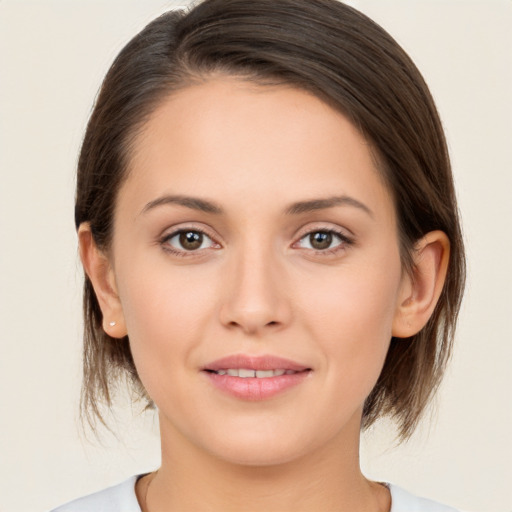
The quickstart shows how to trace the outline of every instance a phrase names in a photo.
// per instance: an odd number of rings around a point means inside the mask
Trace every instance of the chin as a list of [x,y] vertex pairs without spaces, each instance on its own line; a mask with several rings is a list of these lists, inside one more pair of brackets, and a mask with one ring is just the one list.
[[249,431],[237,431],[235,435],[227,436],[226,431],[220,432],[216,439],[209,438],[209,446],[203,446],[210,454],[219,459],[231,464],[249,467],[275,466],[290,463],[305,456],[317,447],[318,439],[308,439],[304,432],[290,432],[289,427],[285,433],[279,429],[271,429],[271,431],[264,431],[264,429],[257,429],[253,428]]
[[257,444],[250,446],[245,445],[234,448],[224,450],[213,454],[225,462],[235,465],[247,467],[268,467],[286,464],[298,459],[305,455],[305,451],[291,446],[283,446],[283,443],[274,443],[271,444],[267,443]]

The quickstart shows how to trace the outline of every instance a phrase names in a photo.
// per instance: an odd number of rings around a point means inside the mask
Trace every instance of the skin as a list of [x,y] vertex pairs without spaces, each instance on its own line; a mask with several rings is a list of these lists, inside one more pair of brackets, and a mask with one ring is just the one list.
[[[414,276],[402,272],[394,204],[372,157],[368,143],[345,117],[308,93],[290,87],[264,87],[227,77],[215,78],[175,93],[157,108],[137,138],[127,178],[119,192],[115,215],[113,245],[107,255],[96,249],[87,223],[79,228],[82,262],[92,281],[104,315],[104,329],[113,337],[129,336],[135,364],[145,388],[158,407],[162,442],[162,465],[158,472],[138,480],[137,492],[143,511],[206,510],[255,510],[390,511],[389,490],[361,475],[358,452],[362,406],[380,374],[392,335],[410,337],[424,326],[433,310],[444,283],[450,243],[442,232],[431,232],[416,244]],[[275,355],[296,361],[312,369],[302,383],[270,399],[250,403],[218,391],[200,369],[208,363],[231,354]],[[165,195],[185,195],[213,201],[223,209],[223,214],[203,212],[181,205],[157,202]],[[284,213],[290,203],[335,196],[352,198],[339,205],[298,214]],[[182,229],[206,231],[199,249],[187,250],[172,233]],[[336,230],[328,247],[321,246],[308,234]],[[169,247],[185,255],[169,253]]]

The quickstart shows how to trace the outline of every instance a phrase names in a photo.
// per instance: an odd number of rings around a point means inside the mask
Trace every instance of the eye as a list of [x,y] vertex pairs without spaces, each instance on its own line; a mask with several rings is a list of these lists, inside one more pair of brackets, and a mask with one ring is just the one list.
[[331,253],[336,252],[353,243],[352,240],[342,233],[334,230],[316,230],[308,233],[300,239],[298,243],[299,247],[313,250],[318,252]]
[[161,242],[164,247],[164,249],[176,254],[183,255],[187,252],[192,252],[212,247],[215,243],[207,234],[200,230],[196,229],[182,229],[165,236]]

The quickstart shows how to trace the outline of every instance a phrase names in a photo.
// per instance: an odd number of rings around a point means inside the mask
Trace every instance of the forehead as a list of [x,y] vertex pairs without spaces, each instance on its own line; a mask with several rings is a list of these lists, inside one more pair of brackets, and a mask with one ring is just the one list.
[[132,191],[131,201],[150,200],[163,192],[205,196],[220,195],[223,202],[248,206],[263,206],[268,199],[276,204],[311,197],[325,197],[329,195],[349,194],[371,203],[388,207],[390,198],[376,164],[369,144],[353,125],[339,112],[308,92],[288,86],[263,86],[231,78],[213,80],[189,87],[172,94],[154,111],[136,138],[129,164],[128,188]]

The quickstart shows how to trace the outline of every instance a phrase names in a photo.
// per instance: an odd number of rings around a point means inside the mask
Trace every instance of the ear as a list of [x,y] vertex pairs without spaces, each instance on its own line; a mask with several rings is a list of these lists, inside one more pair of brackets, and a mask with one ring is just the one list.
[[82,223],[79,227],[78,232],[80,257],[85,271],[91,282],[103,315],[103,330],[110,336],[116,338],[121,338],[127,335],[123,312],[120,300],[118,295],[113,268],[108,256],[98,249],[93,237],[89,223]]
[[416,243],[414,251],[412,275],[404,275],[400,290],[392,328],[393,337],[405,338],[417,334],[425,325],[431,316],[441,294],[446,277],[450,253],[450,243],[446,234],[441,231],[433,231],[428,233]]

